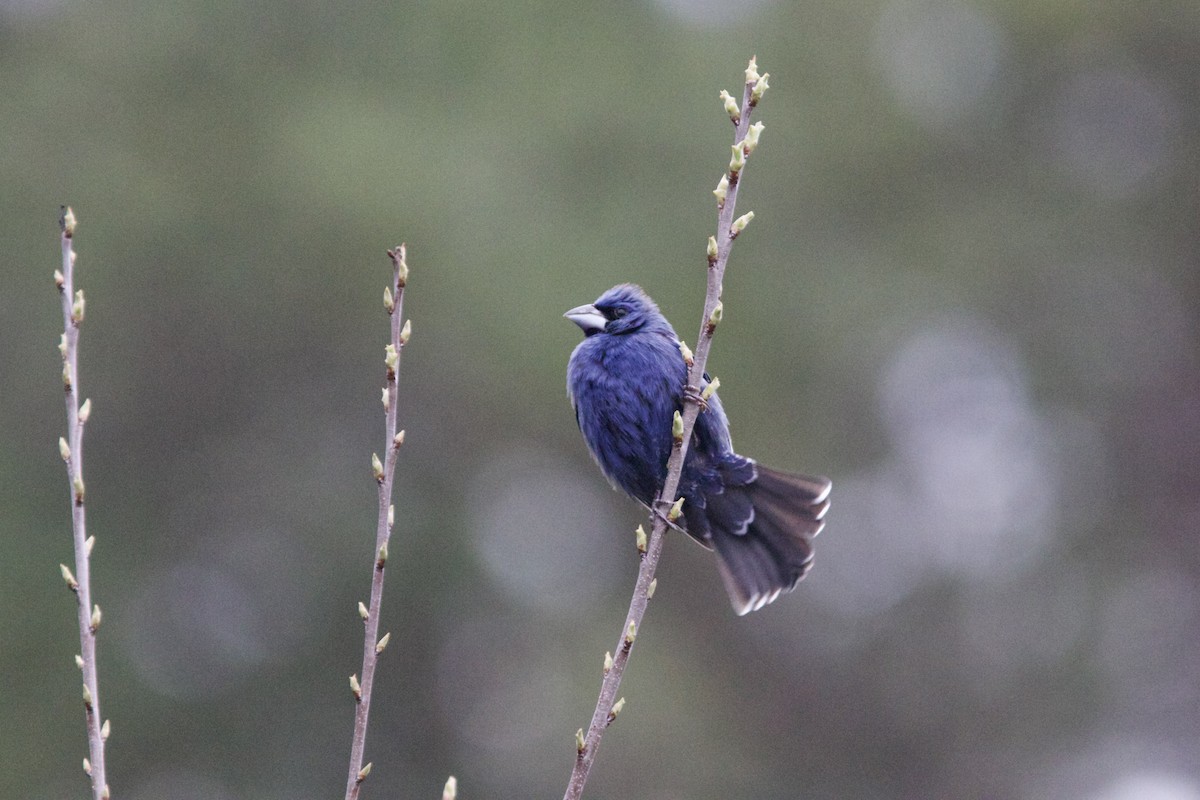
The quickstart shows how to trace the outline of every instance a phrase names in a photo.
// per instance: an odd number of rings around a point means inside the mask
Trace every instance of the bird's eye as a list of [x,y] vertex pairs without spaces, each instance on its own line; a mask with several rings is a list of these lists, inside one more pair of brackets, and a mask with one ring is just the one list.
[[600,307],[599,309],[606,320],[611,321],[621,318],[627,315],[628,309],[621,307]]

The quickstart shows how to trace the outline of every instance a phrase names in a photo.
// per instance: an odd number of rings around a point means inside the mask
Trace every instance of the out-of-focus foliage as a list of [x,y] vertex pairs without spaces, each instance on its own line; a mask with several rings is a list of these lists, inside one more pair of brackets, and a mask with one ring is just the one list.
[[553,797],[562,790],[634,577],[637,509],[609,490],[587,457],[563,392],[565,360],[580,334],[559,315],[621,280],[639,281],[693,342],[704,288],[704,247],[731,132],[718,100],[754,53],[773,77],[739,207],[758,215],[733,252],[713,360],[739,449],[777,467],[830,474],[835,498],[812,576],[794,594],[743,620],[730,613],[710,556],[674,536],[624,690],[629,705],[607,738],[588,792],[595,798],[1025,798],[1194,800],[1200,796],[1200,263],[1200,6],[1193,2],[897,0],[869,3],[708,2],[351,4],[0,1],[0,375],[0,798],[54,798],[84,794],[74,612],[56,565],[70,556],[67,490],[55,443],[63,428],[54,288],[59,203],[78,212],[79,283],[88,293],[80,382],[94,404],[86,460],[96,598],[106,612],[99,648],[113,792],[123,798],[319,798],[341,792],[353,713],[345,677],[357,669],[375,516],[369,454],[382,446],[385,248],[406,239],[413,271],[405,307],[416,329],[401,368],[404,447],[384,627],[394,634],[380,670],[368,747],[371,797],[433,798],[453,771],[466,798]]

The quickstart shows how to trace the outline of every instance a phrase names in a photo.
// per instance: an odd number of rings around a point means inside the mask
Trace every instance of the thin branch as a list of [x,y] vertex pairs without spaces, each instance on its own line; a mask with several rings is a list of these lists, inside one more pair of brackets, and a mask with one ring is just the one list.
[[400,355],[411,334],[411,323],[401,324],[404,291],[408,276],[405,244],[387,253],[393,264],[392,284],[384,291],[384,307],[390,317],[390,342],[385,351],[386,379],[383,395],[387,436],[383,461],[373,454],[372,462],[375,479],[378,484],[379,510],[375,548],[373,552],[372,582],[369,607],[359,603],[359,611],[364,624],[364,639],[361,681],[356,674],[349,679],[356,702],[356,711],[345,799],[354,800],[358,797],[361,785],[371,771],[372,763],[363,764],[365,743],[375,671],[379,656],[386,647],[390,634],[379,637],[379,621],[390,535],[394,522],[394,508],[391,504],[393,482],[398,450],[404,440],[404,431],[397,431],[397,377]]
[[602,735],[620,711],[624,701],[616,700],[620,682],[656,583],[654,576],[662,550],[669,517],[672,521],[680,515],[676,496],[694,425],[701,410],[701,387],[713,335],[721,317],[720,301],[724,273],[733,242],[754,215],[750,213],[735,221],[733,216],[745,161],[755,148],[762,125],[750,126],[751,113],[767,88],[767,75],[759,75],[753,57],[746,71],[746,82],[740,107],[725,93],[727,111],[735,126],[733,158],[716,191],[719,209],[717,234],[709,240],[707,290],[697,347],[690,368],[682,418],[682,434],[674,437],[675,447],[669,459],[664,486],[654,504],[652,532],[644,549],[637,579],[620,640],[613,656],[606,655],[601,689],[591,722],[585,736],[582,728],[577,734],[577,755],[564,800],[579,800],[596,757]]
[[71,208],[64,208],[60,221],[61,233],[62,269],[55,272],[55,282],[61,297],[64,331],[59,346],[63,362],[63,380],[68,428],[66,437],[60,438],[59,449],[66,466],[72,513],[75,569],[73,573],[66,565],[60,565],[63,578],[77,599],[81,653],[76,660],[84,678],[82,692],[89,745],[89,757],[84,760],[84,769],[90,777],[94,800],[108,800],[110,793],[106,780],[105,743],[109,729],[107,721],[101,723],[96,656],[96,633],[101,621],[101,610],[91,602],[90,555],[95,539],[88,537],[86,527],[85,486],[83,476],[83,431],[91,410],[90,399],[79,404],[78,359],[79,330],[85,316],[84,292],[74,290],[74,266],[77,258],[72,245],[77,221]]

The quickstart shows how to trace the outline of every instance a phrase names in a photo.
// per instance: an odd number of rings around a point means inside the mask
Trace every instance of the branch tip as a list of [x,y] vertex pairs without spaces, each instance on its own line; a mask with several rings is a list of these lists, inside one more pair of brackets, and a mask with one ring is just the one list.
[[63,233],[66,238],[73,238],[77,225],[77,221],[72,208],[68,206],[61,207],[60,227]]

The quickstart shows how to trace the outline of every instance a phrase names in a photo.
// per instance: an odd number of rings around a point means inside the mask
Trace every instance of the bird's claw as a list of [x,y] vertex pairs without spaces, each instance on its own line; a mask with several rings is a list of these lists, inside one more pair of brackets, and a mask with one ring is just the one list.
[[707,411],[708,405],[707,401],[698,387],[689,384],[685,386],[683,394],[686,400],[689,400],[697,404],[701,412]]

